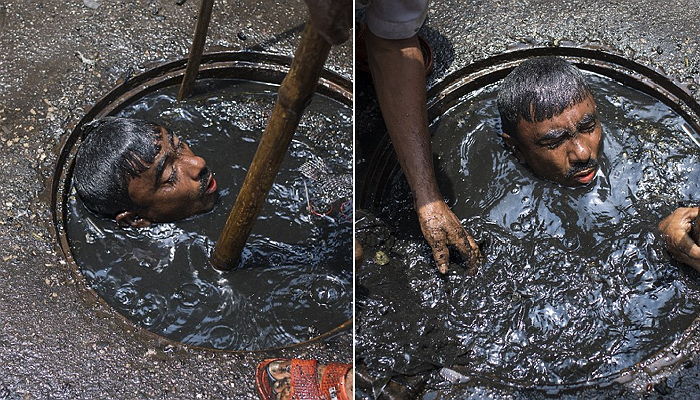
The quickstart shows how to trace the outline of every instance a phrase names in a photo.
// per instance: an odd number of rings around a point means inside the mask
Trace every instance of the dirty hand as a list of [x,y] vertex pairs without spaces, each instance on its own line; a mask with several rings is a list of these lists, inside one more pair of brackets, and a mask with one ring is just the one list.
[[352,0],[304,0],[308,7],[311,20],[314,27],[322,37],[332,45],[340,44],[346,41],[349,36],[349,30],[352,20],[354,9]]
[[662,235],[665,247],[668,251],[675,259],[700,271],[700,248],[693,240],[690,235],[693,220],[698,216],[698,207],[691,208],[678,208],[670,215],[662,220],[659,224],[658,228]]
[[418,217],[421,229],[426,240],[432,249],[434,259],[439,271],[443,274],[447,272],[449,261],[449,254],[448,245],[454,245],[468,264],[468,274],[474,274],[482,260],[482,256],[476,242],[465,230],[456,216],[443,201],[437,200],[420,206],[417,210]]

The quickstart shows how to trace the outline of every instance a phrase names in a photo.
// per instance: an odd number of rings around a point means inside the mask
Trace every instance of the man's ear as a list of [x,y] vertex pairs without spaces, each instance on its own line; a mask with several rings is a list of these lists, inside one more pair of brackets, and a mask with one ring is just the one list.
[[124,226],[129,226],[137,228],[141,228],[149,226],[152,222],[144,218],[139,217],[135,212],[131,211],[125,211],[116,215],[115,219],[119,225]]
[[517,140],[508,134],[503,131],[500,135],[503,139],[506,146],[516,157],[520,162],[524,162],[524,158],[523,158],[518,145]]

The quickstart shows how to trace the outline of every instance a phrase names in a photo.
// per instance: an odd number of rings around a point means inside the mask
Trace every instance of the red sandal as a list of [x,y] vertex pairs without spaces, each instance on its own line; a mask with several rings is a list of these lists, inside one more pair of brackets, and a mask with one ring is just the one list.
[[[316,360],[290,359],[290,366],[290,399],[295,400],[351,400],[346,396],[345,385],[345,376],[352,366],[351,364],[333,363],[326,364],[319,385],[318,380],[318,364]],[[258,365],[256,373],[256,387],[261,400],[270,400],[274,399],[273,385],[274,379],[268,370],[269,365],[276,361],[285,361],[285,359],[277,358],[275,359],[266,359]]]

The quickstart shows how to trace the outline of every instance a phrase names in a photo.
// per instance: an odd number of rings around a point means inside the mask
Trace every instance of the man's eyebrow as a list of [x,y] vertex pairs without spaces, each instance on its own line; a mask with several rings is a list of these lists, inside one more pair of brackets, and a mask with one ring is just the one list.
[[168,136],[171,146],[171,148],[175,148],[175,136],[173,132],[172,131],[168,131]]
[[577,124],[577,130],[581,131],[583,129],[587,128],[589,124],[593,123],[597,121],[597,117],[595,113],[587,113],[589,114],[585,114]]
[[569,130],[565,129],[552,129],[536,140],[536,143],[541,144],[548,141],[560,139],[563,136],[569,135]]
[[168,139],[170,143],[170,150],[157,161],[156,165],[155,182],[155,186],[159,186],[165,167],[168,162],[172,157],[174,150],[175,145],[174,144],[174,135],[172,132],[168,132]]

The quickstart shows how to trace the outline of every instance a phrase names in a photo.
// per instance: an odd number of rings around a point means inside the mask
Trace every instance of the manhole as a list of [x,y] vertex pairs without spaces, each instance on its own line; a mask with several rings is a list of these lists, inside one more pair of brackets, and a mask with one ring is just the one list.
[[[393,261],[382,267],[369,261],[358,271],[359,290],[357,354],[374,372],[412,375],[439,366],[452,367],[461,373],[463,381],[499,386],[533,388],[554,392],[625,380],[634,371],[659,362],[667,367],[684,358],[676,350],[696,333],[700,308],[700,281],[696,272],[669,260],[655,232],[658,221],[679,205],[698,202],[699,123],[700,107],[690,95],[657,72],[615,55],[589,49],[560,47],[518,50],[480,61],[450,75],[428,93],[428,110],[436,169],[441,190],[453,210],[483,243],[488,260],[477,275],[469,278],[457,265],[446,279],[439,277],[419,230],[410,193],[387,139],[371,159],[361,197],[361,207],[374,211],[380,219],[359,219],[357,230],[388,253]],[[540,180],[514,160],[497,136],[501,126],[495,101],[498,82],[523,60],[544,55],[561,55],[583,70],[592,86],[604,132],[602,177],[591,187],[571,189]]]
[[[54,224],[59,244],[82,285],[132,323],[157,335],[192,346],[234,351],[250,351],[289,347],[328,336],[348,326],[352,313],[351,209],[346,186],[351,174],[352,142],[352,83],[325,70],[265,205],[242,256],[243,268],[228,272],[215,271],[207,261],[240,186],[276,97],[276,92],[291,62],[289,58],[253,53],[218,53],[205,56],[193,95],[183,103],[174,100],[187,60],[171,62],[126,81],[99,101],[77,125],[62,147],[52,185]],[[83,206],[71,184],[73,161],[85,124],[104,115],[147,119],[164,126],[189,142],[194,152],[203,157],[216,175],[221,197],[212,212],[173,223],[156,224],[143,229],[121,228],[114,221],[94,215]]]

